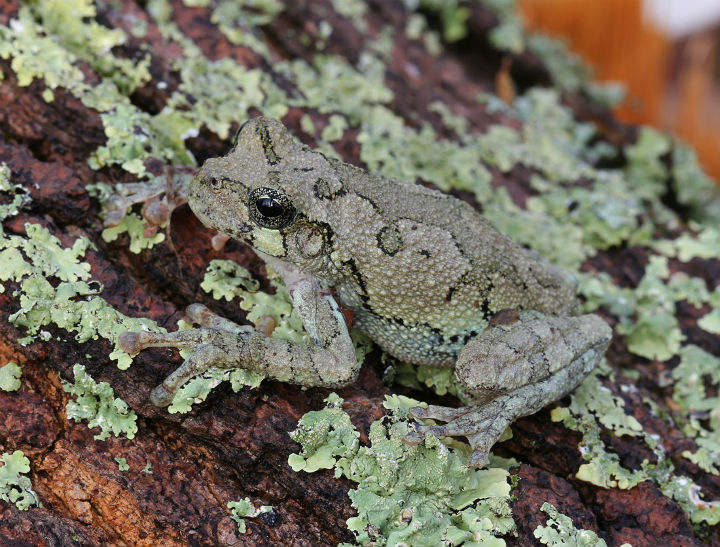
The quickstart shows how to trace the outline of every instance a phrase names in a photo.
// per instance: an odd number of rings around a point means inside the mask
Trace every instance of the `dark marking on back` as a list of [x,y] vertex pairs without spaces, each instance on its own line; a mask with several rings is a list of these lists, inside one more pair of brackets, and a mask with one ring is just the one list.
[[267,127],[264,123],[257,123],[256,132],[261,142],[266,160],[271,165],[277,165],[281,159],[275,152],[270,134]]
[[367,309],[371,309],[369,305],[368,306],[369,298],[367,295],[367,284],[359,270],[358,271],[357,265],[353,259],[351,259],[344,263],[347,264],[355,281],[356,281],[361,292],[358,295],[367,308]]
[[369,203],[375,212],[382,216],[383,213],[381,208],[369,197],[358,192],[355,192],[355,195]]
[[382,252],[390,256],[394,256],[398,252],[404,248],[404,243],[401,235],[398,229],[392,224],[391,225],[385,226],[378,232],[377,236],[378,246]]
[[446,294],[445,299],[446,302],[450,302],[454,293],[456,289],[455,286],[451,286]]

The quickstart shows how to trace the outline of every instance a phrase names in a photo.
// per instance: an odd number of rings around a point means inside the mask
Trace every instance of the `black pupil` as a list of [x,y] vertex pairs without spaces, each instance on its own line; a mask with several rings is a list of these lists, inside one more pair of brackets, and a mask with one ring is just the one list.
[[256,205],[257,209],[263,216],[268,217],[276,217],[282,214],[283,210],[283,206],[277,201],[272,198],[268,197],[261,197],[256,200]]

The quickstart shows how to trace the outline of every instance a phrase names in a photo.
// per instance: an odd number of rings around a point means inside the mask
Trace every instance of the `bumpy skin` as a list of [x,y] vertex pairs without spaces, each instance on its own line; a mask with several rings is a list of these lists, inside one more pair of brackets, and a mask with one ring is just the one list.
[[[241,127],[236,145],[228,156],[208,160],[191,183],[188,199],[193,212],[208,226],[247,243],[284,278],[303,323],[316,344],[301,347],[251,332],[237,333],[238,328],[197,305],[188,310],[191,319],[205,328],[168,334],[125,333],[120,344],[132,353],[151,346],[178,346],[193,350],[186,362],[153,392],[153,402],[167,405],[183,382],[211,366],[248,368],[278,379],[302,385],[337,387],[353,381],[359,371],[345,323],[328,288],[333,287],[341,304],[355,311],[356,325],[395,358],[417,364],[456,367],[456,377],[481,406],[453,409],[434,407],[413,410],[416,416],[450,422],[443,426],[419,426],[407,441],[419,442],[426,433],[467,436],[474,449],[472,464],[485,465],[489,449],[512,419],[534,412],[575,388],[603,355],[612,336],[609,327],[595,315],[577,316],[576,286],[568,275],[498,232],[469,205],[449,195],[411,183],[385,178],[324,156],[296,142],[278,120],[257,117]],[[502,310],[515,310],[510,319],[496,325],[489,321]]]

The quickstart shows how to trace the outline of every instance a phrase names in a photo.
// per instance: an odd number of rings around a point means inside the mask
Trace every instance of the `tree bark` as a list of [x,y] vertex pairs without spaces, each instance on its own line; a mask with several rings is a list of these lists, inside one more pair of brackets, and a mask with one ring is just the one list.
[[[308,389],[267,381],[258,389],[234,393],[226,386],[215,389],[207,400],[185,415],[170,414],[149,404],[148,392],[182,361],[176,352],[161,348],[142,352],[128,371],[119,371],[107,357],[113,347],[103,339],[77,344],[69,333],[50,325],[51,342],[36,341],[23,348],[16,340],[26,335],[7,320],[18,309],[12,282],[0,296],[0,364],[13,360],[23,364],[22,388],[16,392],[0,392],[0,453],[21,449],[31,461],[31,479],[44,507],[22,512],[10,504],[0,503],[0,545],[331,545],[354,541],[344,522],[354,514],[347,493],[354,483],[333,477],[331,472],[293,473],[286,460],[299,447],[287,436],[304,413],[321,408],[329,390]],[[173,331],[186,305],[200,301],[230,319],[244,322],[237,304],[216,301],[198,287],[209,260],[228,257],[246,265],[257,277],[264,274],[263,265],[244,247],[231,241],[222,252],[210,248],[212,233],[196,220],[186,205],[174,211],[170,232],[173,241],[133,255],[124,241],[103,242],[99,203],[88,196],[85,185],[101,180],[116,183],[130,178],[117,166],[94,172],[86,163],[91,152],[106,142],[101,117],[63,89],[55,89],[55,101],[46,103],[41,82],[20,88],[9,61],[0,61],[5,78],[0,83],[0,159],[11,167],[15,180],[31,189],[32,205],[4,223],[6,233],[25,234],[25,222],[40,223],[67,245],[84,235],[96,246],[86,254],[94,277],[105,285],[101,296],[125,315],[149,317]],[[439,99],[461,113],[479,132],[496,123],[515,123],[499,114],[490,115],[475,98],[480,91],[493,91],[502,56],[487,41],[487,31],[498,23],[494,14],[473,4],[468,37],[436,58],[404,36],[406,18],[400,1],[370,0],[367,36],[336,14],[328,0],[287,2],[284,11],[263,29],[274,56],[311,59],[313,51],[296,38],[300,33],[316,33],[320,20],[328,20],[335,30],[326,50],[355,62],[364,39],[391,24],[396,31],[385,83],[395,92],[391,109],[413,124],[419,113],[442,133],[439,115],[428,111],[428,104]],[[538,545],[532,531],[545,520],[538,507],[548,500],[581,527],[596,530],[612,545],[620,543],[681,545],[720,544],[717,529],[693,529],[682,509],[648,481],[630,490],[605,490],[574,478],[582,459],[576,433],[550,421],[549,409],[515,422],[512,439],[495,447],[497,454],[521,460],[513,510],[519,535],[506,537],[507,545]],[[120,436],[97,442],[85,424],[67,420],[61,379],[71,380],[74,363],[83,363],[95,380],[108,382],[138,415],[139,432],[132,441]],[[701,484],[707,497],[720,496],[720,481],[677,455],[693,445],[666,421],[650,415],[642,400],[647,396],[663,407],[667,393],[657,391],[653,379],[668,366],[631,356],[617,337],[611,350],[611,362],[639,363],[638,391],[620,394],[629,412],[658,435],[679,470]],[[123,28],[130,16],[144,20],[150,29],[145,38],[131,38],[123,53],[140,56],[143,43],[151,45],[153,82],[133,94],[133,103],[152,113],[160,110],[170,95],[155,84],[163,79],[171,90],[179,81],[169,64],[174,52],[162,48],[157,30],[140,1],[120,0],[104,7],[97,19],[105,26]],[[231,44],[210,21],[209,9],[188,7],[173,1],[173,20],[212,60],[229,56],[248,67],[270,68],[253,51]],[[377,350],[366,359],[358,383],[339,391],[364,443],[370,423],[383,415],[382,398],[391,391],[382,381],[384,365]],[[646,256],[641,247],[603,252],[586,265],[631,285],[642,277]],[[618,143],[631,142],[635,133],[614,120],[609,112],[588,105],[580,97],[565,97],[579,118],[597,121]],[[240,535],[225,506],[227,500],[245,497],[274,507],[273,513],[248,521],[248,532]],[[548,74],[538,60],[527,54],[515,57],[511,74],[519,92],[533,85],[549,85]],[[720,342],[695,326],[696,309],[680,309],[681,327],[689,340],[720,356]],[[505,184],[519,205],[531,194],[530,171],[518,167],[510,178],[493,170],[493,185]],[[606,439],[629,467],[652,455],[633,438]],[[205,129],[190,144],[198,160],[224,153],[227,143]],[[717,286],[720,279],[719,261],[695,261],[681,267]],[[337,145],[345,160],[359,165],[359,147],[349,131]],[[0,25],[17,16],[19,1],[0,1]],[[291,109],[284,121],[298,134],[301,110]],[[126,457],[131,471],[120,472],[115,457]],[[148,461],[152,466],[152,475],[139,472]],[[324,118],[314,111],[308,114],[321,124]],[[415,80],[408,76],[408,65],[414,66]]]

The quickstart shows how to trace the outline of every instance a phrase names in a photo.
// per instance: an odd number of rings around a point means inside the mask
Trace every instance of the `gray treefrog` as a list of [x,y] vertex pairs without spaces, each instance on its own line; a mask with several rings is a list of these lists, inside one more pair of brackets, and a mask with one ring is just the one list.
[[182,383],[212,367],[249,369],[274,379],[306,386],[341,387],[355,380],[359,369],[350,335],[336,300],[355,312],[355,324],[389,354],[409,363],[455,368],[455,376],[476,404],[460,408],[433,407],[412,409],[414,416],[447,422],[443,425],[417,425],[406,441],[419,442],[427,434],[467,437],[473,449],[471,465],[485,466],[489,450],[512,420],[535,412],[574,389],[602,357],[611,339],[611,328],[597,315],[578,315],[574,278],[502,235],[465,202],[421,185],[383,177],[328,157],[295,141],[280,121],[261,117],[248,121],[239,132],[236,144],[227,156],[207,160],[192,181],[188,193],[189,206],[204,224],[250,245],[261,258],[282,276],[313,344],[303,345],[275,339],[249,329],[237,334],[238,326],[195,303],[187,309],[188,318],[202,328],[170,333],[131,332],[121,335],[120,347],[131,354],[146,348],[170,346],[191,350],[185,362],[151,393],[152,402],[167,406]]

